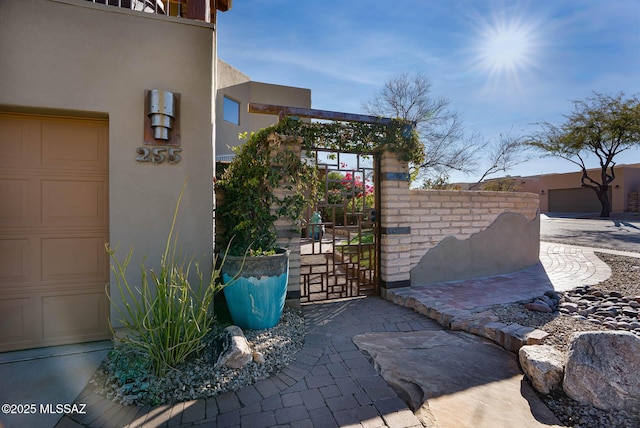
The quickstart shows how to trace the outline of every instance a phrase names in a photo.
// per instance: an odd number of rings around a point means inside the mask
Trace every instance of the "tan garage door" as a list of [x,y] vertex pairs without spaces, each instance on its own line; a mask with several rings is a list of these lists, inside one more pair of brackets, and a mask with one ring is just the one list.
[[104,289],[109,279],[108,259],[104,247],[109,235],[108,214],[108,126],[106,120],[86,120],[0,113],[0,351],[104,339],[109,337],[108,318],[109,306]]
[[[600,212],[602,207],[598,198],[594,191],[589,188],[575,188],[571,189],[557,189],[549,191],[549,212],[580,212],[584,213],[593,212]],[[611,188],[609,188],[609,198],[610,204],[612,195]]]

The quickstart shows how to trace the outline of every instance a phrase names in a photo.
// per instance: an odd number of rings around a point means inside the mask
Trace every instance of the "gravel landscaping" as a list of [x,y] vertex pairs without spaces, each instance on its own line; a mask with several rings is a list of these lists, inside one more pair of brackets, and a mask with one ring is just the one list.
[[[273,328],[264,330],[247,330],[243,332],[253,351],[262,353],[265,359],[263,364],[252,362],[241,369],[233,369],[225,367],[214,369],[213,351],[211,346],[207,346],[199,357],[192,359],[176,370],[169,371],[164,377],[157,377],[149,373],[143,359],[134,352],[112,351],[103,362],[92,378],[89,383],[95,386],[95,392],[123,405],[158,405],[212,397],[228,391],[235,391],[242,387],[267,378],[290,363],[303,345],[305,333],[304,319],[299,311],[285,307],[280,323]],[[209,335],[210,340],[219,333],[219,329]]]
[[[522,325],[538,328],[550,333],[543,343],[555,347],[563,352],[567,352],[570,337],[574,332],[620,329],[629,330],[622,323],[619,327],[615,322],[594,322],[577,313],[544,313],[527,310],[522,304],[496,306],[492,310],[504,323],[518,323]],[[590,406],[583,405],[569,398],[563,392],[555,392],[547,396],[541,395],[542,400],[556,415],[561,422],[567,426],[600,428],[623,427],[635,428],[640,426],[640,415],[630,415],[623,412],[606,412]],[[625,297],[630,301],[640,298],[640,259],[600,253],[596,254],[611,267],[612,275],[608,280],[583,290],[600,302],[606,301],[611,295]],[[572,290],[564,294],[563,301],[575,301],[584,294]]]

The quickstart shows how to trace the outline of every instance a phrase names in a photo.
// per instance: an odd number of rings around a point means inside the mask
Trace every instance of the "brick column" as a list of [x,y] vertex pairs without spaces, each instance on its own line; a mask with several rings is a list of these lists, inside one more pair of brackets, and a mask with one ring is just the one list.
[[407,164],[400,161],[394,153],[384,151],[380,160],[380,188],[380,233],[381,237],[379,274],[381,290],[381,294],[384,298],[387,289],[410,286],[411,228],[407,217],[410,207],[409,173]]
[[[299,221],[292,221],[287,218],[278,218],[275,223],[277,242],[279,247],[290,249],[289,266],[289,276],[287,288],[286,305],[297,309],[301,308],[300,297],[301,299],[300,282],[301,267],[300,244],[300,226]],[[272,134],[268,138],[269,144],[283,144],[289,149],[300,152],[303,139]],[[292,192],[281,187],[274,190],[274,194],[280,199],[282,199]]]

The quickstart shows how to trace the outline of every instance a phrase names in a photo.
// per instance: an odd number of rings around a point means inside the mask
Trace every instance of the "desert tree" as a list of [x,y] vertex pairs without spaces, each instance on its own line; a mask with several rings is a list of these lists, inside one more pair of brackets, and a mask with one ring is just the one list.
[[[626,98],[623,92],[613,95],[608,95],[594,92],[593,95],[582,100],[573,100],[573,113],[564,116],[566,121],[558,125],[547,122],[540,123],[541,130],[528,138],[527,144],[541,151],[548,156],[558,157],[576,164],[581,170],[581,186],[594,190],[601,204],[601,217],[609,217],[611,210],[609,195],[609,186],[615,179],[615,166],[621,152],[640,147],[640,101],[637,95]],[[600,167],[597,174],[589,173],[586,162],[590,156],[596,156]]]

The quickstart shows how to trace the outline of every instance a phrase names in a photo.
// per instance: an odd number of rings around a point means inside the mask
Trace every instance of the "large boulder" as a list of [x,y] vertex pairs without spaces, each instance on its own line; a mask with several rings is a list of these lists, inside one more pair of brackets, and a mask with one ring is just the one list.
[[570,340],[570,349],[568,354],[563,382],[563,389],[567,395],[577,401],[589,404],[604,410],[624,410],[634,414],[640,413],[640,338],[632,333],[619,331],[613,332],[600,331],[596,332],[575,333]]
[[224,366],[232,368],[242,368],[253,360],[253,354],[247,341],[240,327],[232,325],[225,328],[217,343],[214,344],[214,359],[216,360],[215,367],[216,369]]
[[552,346],[544,345],[528,345],[520,348],[519,353],[519,360],[523,371],[530,380],[534,388],[539,392],[543,394],[548,394],[553,390],[560,388],[564,372],[564,354]]

